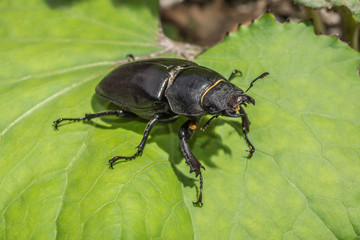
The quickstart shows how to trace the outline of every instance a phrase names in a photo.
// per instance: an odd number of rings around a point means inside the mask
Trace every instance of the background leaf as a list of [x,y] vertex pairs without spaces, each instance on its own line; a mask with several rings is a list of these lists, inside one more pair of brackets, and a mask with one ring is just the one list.
[[94,95],[94,86],[127,54],[143,56],[162,51],[157,45],[157,13],[155,1],[69,1],[64,4],[58,1],[34,1],[6,1],[1,4],[0,34],[1,96],[0,201],[1,214],[0,225],[2,239],[27,238],[42,239],[59,238],[80,239],[140,239],[153,238],[176,239],[270,239],[354,239],[360,235],[359,177],[360,170],[359,133],[360,105],[358,68],[360,64],[360,55],[335,38],[314,36],[312,27],[303,23],[279,25],[269,15],[227,37],[225,41],[204,53],[196,61],[227,76],[235,68],[243,71],[243,77],[234,79],[235,84],[245,89],[251,80],[266,70],[271,76],[257,82],[248,94],[256,99],[256,105],[246,108],[252,124],[249,136],[257,149],[251,161],[245,158],[247,146],[242,138],[239,121],[223,118],[217,120],[203,133],[198,131],[190,142],[194,153],[207,169],[204,173],[204,208],[193,207],[192,201],[196,200],[199,182],[189,170],[180,152],[177,131],[184,118],[171,125],[159,125],[154,128],[142,158],[116,165],[114,170],[109,169],[107,160],[116,154],[131,155],[140,141],[146,122],[130,118],[102,118],[92,122],[63,124],[57,132],[50,124],[59,117],[73,117],[114,107]]
[[303,4],[304,5],[313,8],[321,8],[325,7],[326,8],[330,8],[344,6],[348,8],[349,8],[353,15],[354,19],[358,22],[360,22],[360,2],[357,0],[294,0],[295,3]]

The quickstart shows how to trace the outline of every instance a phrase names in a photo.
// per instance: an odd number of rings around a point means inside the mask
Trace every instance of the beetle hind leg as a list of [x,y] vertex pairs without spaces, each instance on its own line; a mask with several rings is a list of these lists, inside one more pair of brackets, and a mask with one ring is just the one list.
[[81,118],[62,118],[58,119],[55,121],[53,121],[55,129],[58,130],[58,126],[61,122],[66,121],[78,121],[91,120],[91,119],[107,115],[114,115],[119,116],[123,114],[124,112],[121,110],[112,110],[108,111],[100,112],[97,113],[85,114],[85,117]]
[[126,157],[127,156],[116,156],[109,160],[110,167],[113,168],[113,166],[117,161],[122,159],[127,161],[130,160],[131,160],[142,154],[143,151],[145,147],[146,142],[150,134],[152,128],[155,124],[160,118],[159,115],[154,115],[154,116],[148,123],[146,127],[144,132],[143,137],[140,143],[136,148],[138,149],[136,153],[134,155]]
[[195,172],[196,176],[196,177],[200,175],[200,189],[199,196],[197,202],[193,202],[193,204],[202,206],[202,196],[203,184],[203,180],[200,167],[201,168],[205,169],[193,154],[190,149],[190,148],[187,143],[187,139],[188,141],[192,136],[198,124],[198,120],[196,119],[191,119],[187,121],[181,126],[181,127],[179,131],[179,136],[181,149],[182,153],[186,160],[186,162],[190,167],[190,173]]

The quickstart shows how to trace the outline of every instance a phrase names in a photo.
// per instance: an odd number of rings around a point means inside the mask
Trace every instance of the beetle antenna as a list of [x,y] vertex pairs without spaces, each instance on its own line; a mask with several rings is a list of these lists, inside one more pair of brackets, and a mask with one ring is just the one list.
[[248,90],[252,87],[254,82],[267,76],[268,74],[269,76],[269,72],[265,72],[253,80],[252,81],[250,84],[250,85],[246,91],[245,90],[244,95],[247,91],[248,93]]

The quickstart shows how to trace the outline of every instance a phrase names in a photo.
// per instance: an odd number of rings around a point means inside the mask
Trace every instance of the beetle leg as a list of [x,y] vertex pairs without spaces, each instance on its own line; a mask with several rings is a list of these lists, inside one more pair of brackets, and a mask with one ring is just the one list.
[[85,117],[81,118],[62,118],[58,119],[52,123],[54,123],[54,126],[57,131],[58,129],[58,124],[63,121],[79,121],[88,120],[102,116],[109,115],[114,115],[119,116],[123,114],[124,112],[121,110],[109,110],[111,111],[107,111],[95,113],[89,114],[85,114]]
[[181,149],[183,155],[186,160],[186,162],[190,167],[190,173],[195,172],[196,176],[200,175],[200,191],[199,196],[197,202],[194,202],[194,204],[199,204],[201,207],[202,203],[202,198],[203,180],[200,168],[201,168],[205,169],[192,153],[189,146],[188,147],[187,140],[188,140],[192,137],[199,122],[198,119],[191,119],[187,121],[180,127],[180,128],[178,136],[179,136]]
[[129,62],[135,61],[135,57],[131,54],[127,54],[126,57],[127,58],[129,59]]
[[118,161],[120,159],[130,160],[135,158],[139,155],[141,155],[143,151],[147,140],[150,134],[152,128],[155,124],[160,118],[160,116],[158,115],[154,115],[154,116],[148,123],[146,127],[144,132],[143,137],[140,143],[136,148],[138,149],[136,153],[133,155],[128,157],[122,156],[116,156],[109,160],[110,165],[111,169],[117,160]]
[[218,114],[214,116],[209,119],[200,129],[201,131],[205,131],[209,126],[210,122],[214,119],[219,117],[219,114]]
[[242,114],[241,119],[242,117],[242,128],[244,135],[244,137],[246,141],[250,148],[248,158],[251,158],[254,152],[255,152],[255,148],[251,142],[250,141],[247,135],[247,132],[249,132],[249,128],[250,122],[245,111],[241,106],[240,108],[240,114]]
[[228,81],[231,81],[235,75],[235,74],[240,73],[240,76],[242,76],[242,72],[239,70],[235,69],[235,71],[234,69],[228,79]]

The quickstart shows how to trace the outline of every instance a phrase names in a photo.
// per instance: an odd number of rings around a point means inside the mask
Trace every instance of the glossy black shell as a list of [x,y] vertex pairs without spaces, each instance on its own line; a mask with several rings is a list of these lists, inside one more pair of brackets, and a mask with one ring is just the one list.
[[118,105],[124,110],[134,113],[139,116],[146,119],[151,119],[155,113],[164,113],[169,115],[169,117],[176,115],[170,109],[167,101],[164,95],[169,77],[169,72],[173,66],[188,65],[196,66],[196,64],[185,60],[177,59],[150,59],[152,60],[137,61],[122,65],[111,72],[96,86],[96,93],[106,99]]
[[[120,106],[123,110],[134,113],[140,117],[146,119],[150,119],[157,113],[162,113],[170,119],[176,118],[178,115],[193,116],[200,116],[206,114],[201,103],[201,98],[206,90],[210,87],[217,81],[225,78],[218,73],[210,69],[200,66],[193,62],[179,59],[163,58],[131,62],[120,66],[107,75],[96,87],[96,93],[106,99]],[[239,89],[239,88],[225,80],[222,84],[230,85],[230,88]]]

